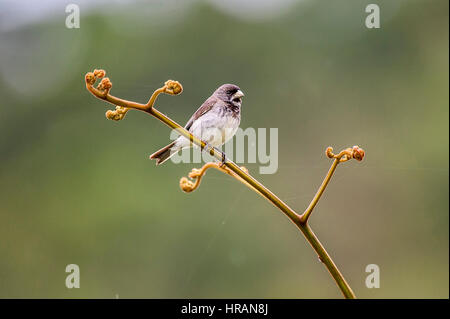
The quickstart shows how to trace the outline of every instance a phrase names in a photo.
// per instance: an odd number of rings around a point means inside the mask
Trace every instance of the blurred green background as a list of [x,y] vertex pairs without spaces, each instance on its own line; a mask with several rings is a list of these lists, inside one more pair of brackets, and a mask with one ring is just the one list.
[[[156,1],[142,2],[0,1],[0,257],[0,297],[39,298],[252,298],[341,298],[341,293],[302,235],[281,212],[239,183],[222,173],[210,171],[197,191],[188,195],[179,189],[179,179],[199,164],[167,164],[157,167],[147,156],[168,143],[169,129],[144,113],[130,112],[123,122],[106,121],[104,112],[112,107],[92,97],[84,88],[84,73],[102,67],[113,82],[112,94],[143,103],[166,79],[176,79],[184,85],[182,96],[160,96],[158,108],[182,124],[221,83],[237,83],[245,93],[241,127],[279,128],[279,170],[274,175],[258,175],[259,164],[246,164],[252,174],[299,212],[306,208],[330,165],[323,152],[329,144],[336,150],[358,144],[367,151],[362,163],[354,161],[341,165],[311,218],[311,225],[359,298],[449,298],[449,102],[448,1],[218,1]],[[376,2],[381,8],[381,29],[365,28],[365,6]],[[66,29],[65,5],[78,2],[81,12],[81,29]],[[381,288],[372,290],[365,287],[365,266],[372,263],[380,266]],[[73,262],[81,268],[81,289],[67,289],[65,267]]]

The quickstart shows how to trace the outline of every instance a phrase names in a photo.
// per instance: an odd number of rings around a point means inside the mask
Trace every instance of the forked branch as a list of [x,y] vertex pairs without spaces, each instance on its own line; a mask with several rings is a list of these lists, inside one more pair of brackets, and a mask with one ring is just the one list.
[[[183,177],[180,181],[180,186],[184,192],[191,192],[197,189],[204,174],[210,168],[214,168],[235,178],[262,196],[283,212],[301,231],[327,268],[346,298],[355,298],[354,293],[312,230],[307,222],[314,208],[319,200],[330,180],[338,164],[354,158],[360,161],[364,156],[364,151],[355,146],[344,150],[336,155],[332,153],[332,148],[327,149],[327,156],[334,159],[332,166],[312,201],[303,214],[298,214],[262,184],[250,175],[244,167],[240,167],[227,158],[223,164],[215,163],[207,163],[200,169],[193,169],[189,175],[190,179]],[[111,81],[105,77],[105,70],[96,70],[86,74],[85,79],[87,89],[96,97],[116,106],[115,110],[106,111],[106,118],[117,121],[122,120],[130,109],[136,109],[147,113],[155,117],[202,149],[206,146],[205,142],[194,136],[180,125],[154,108],[155,101],[160,93],[175,95],[180,94],[183,89],[179,82],[170,80],[166,81],[163,87],[155,90],[148,102],[143,104],[125,100],[111,95],[110,91],[112,87]],[[207,148],[210,154],[220,161],[224,158],[224,153],[214,148]],[[96,89],[94,86],[97,79],[102,79]]]

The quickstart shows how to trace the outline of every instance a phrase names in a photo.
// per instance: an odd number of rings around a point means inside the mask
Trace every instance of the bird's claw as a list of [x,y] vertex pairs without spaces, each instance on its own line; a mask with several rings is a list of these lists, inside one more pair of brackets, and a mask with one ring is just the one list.
[[222,152],[222,157],[221,161],[219,165],[220,168],[223,168],[224,164],[225,166],[226,158],[225,153]]

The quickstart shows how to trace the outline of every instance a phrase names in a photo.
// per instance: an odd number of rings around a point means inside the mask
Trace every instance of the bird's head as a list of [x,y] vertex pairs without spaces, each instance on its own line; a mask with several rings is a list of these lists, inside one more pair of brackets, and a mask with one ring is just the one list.
[[243,93],[237,85],[231,84],[225,84],[221,86],[214,93],[222,100],[236,107],[241,108],[242,98],[244,95]]

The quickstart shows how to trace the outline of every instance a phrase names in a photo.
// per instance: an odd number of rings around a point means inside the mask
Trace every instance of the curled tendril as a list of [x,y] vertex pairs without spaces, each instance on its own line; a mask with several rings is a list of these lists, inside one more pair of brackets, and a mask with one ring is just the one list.
[[354,159],[358,161],[362,161],[365,155],[365,151],[358,146],[353,146],[352,148],[348,148],[343,150],[338,154],[334,154],[333,152],[333,148],[329,146],[326,150],[326,153],[327,157],[332,158],[338,159],[340,161],[338,162],[343,162],[347,161],[351,159]]
[[[96,89],[96,90],[95,94],[104,99],[109,92],[112,86],[112,84],[109,78],[105,78],[106,72],[102,69],[96,69],[92,72],[88,72],[85,76],[85,81],[88,86],[92,87],[98,79],[102,79]],[[91,89],[95,90],[94,88]]]
[[[233,177],[240,178],[226,166],[221,165],[221,163],[213,162],[206,163],[201,169],[193,168],[188,175],[189,178],[183,176],[180,180],[180,188],[185,192],[191,192],[197,189],[200,184],[202,178],[205,174],[209,168],[214,168],[218,170],[228,174]],[[247,173],[249,172],[244,166],[240,168]]]
[[187,178],[186,177],[182,177],[180,180],[180,188],[185,192],[191,192],[197,188],[198,187],[197,182],[197,180],[195,184],[193,182]]
[[165,92],[166,94],[177,95],[181,93],[182,93],[183,89],[182,85],[177,81],[171,80],[169,80],[165,82]]
[[104,70],[100,69],[95,69],[94,72],[88,72],[85,77],[85,81],[89,84],[93,86],[97,79],[103,78],[106,74],[106,73]]
[[353,158],[357,160],[358,161],[362,161],[365,155],[365,151],[357,146],[354,146],[352,149],[352,154]]
[[[103,97],[107,95],[112,87],[112,84],[109,78],[105,77],[107,73],[102,69],[96,69],[92,72],[88,72],[85,77],[85,80],[88,85],[93,86],[97,79],[102,79],[97,87],[97,89]],[[105,114],[106,118],[111,120],[118,121],[123,119],[129,109],[125,107],[120,106],[116,106],[115,110],[108,110]]]

